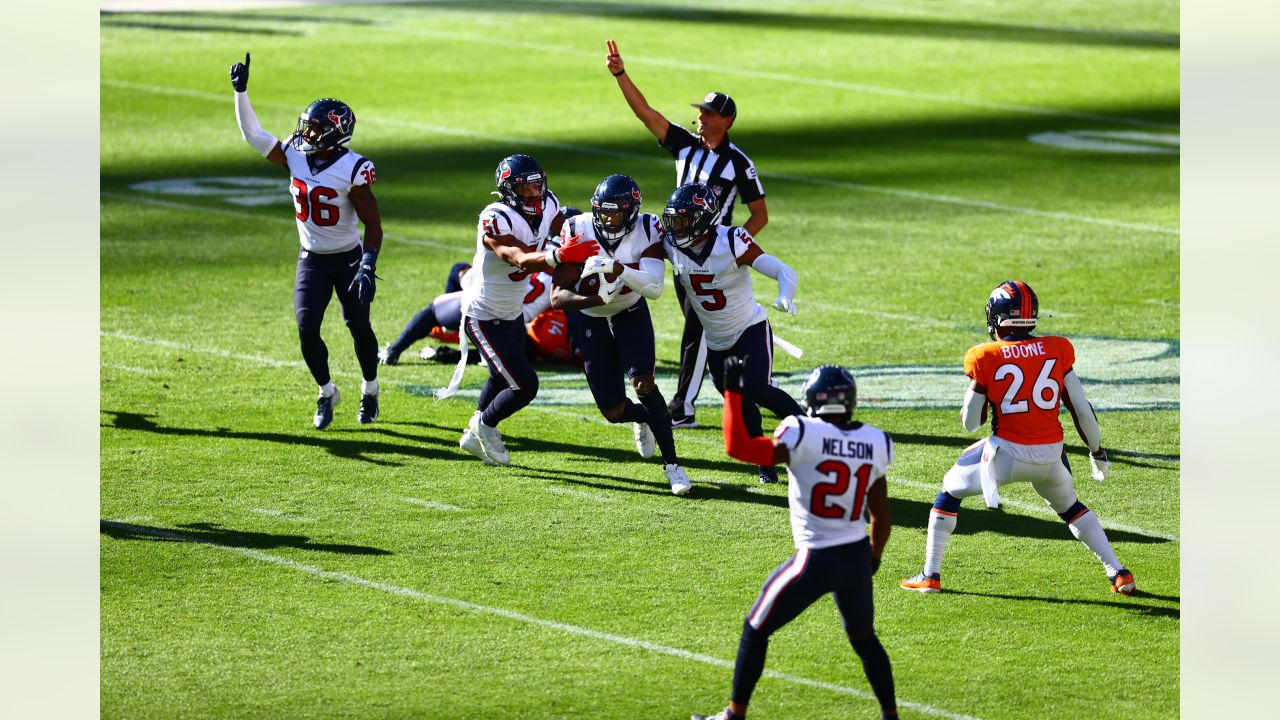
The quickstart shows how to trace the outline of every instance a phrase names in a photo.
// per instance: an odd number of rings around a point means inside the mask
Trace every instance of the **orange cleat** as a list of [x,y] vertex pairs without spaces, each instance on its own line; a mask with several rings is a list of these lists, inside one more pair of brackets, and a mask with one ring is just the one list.
[[930,575],[926,575],[922,573],[910,578],[904,579],[900,584],[901,588],[924,593],[938,593],[942,591],[940,580],[940,576],[937,572]]
[[1119,593],[1127,596],[1132,595],[1136,592],[1136,584],[1132,574],[1127,570],[1122,569],[1118,574],[1111,578],[1112,588],[1112,592]]

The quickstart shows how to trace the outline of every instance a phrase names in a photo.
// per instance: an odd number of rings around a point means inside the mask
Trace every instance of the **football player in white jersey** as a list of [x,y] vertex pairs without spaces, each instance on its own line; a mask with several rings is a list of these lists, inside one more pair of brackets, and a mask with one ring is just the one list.
[[[606,419],[614,423],[632,422],[638,451],[647,460],[659,447],[666,477],[674,495],[686,495],[692,486],[676,455],[668,407],[654,379],[656,359],[654,332],[647,302],[663,295],[665,261],[659,218],[640,211],[643,197],[636,182],[627,175],[613,174],[601,181],[593,193],[590,213],[566,221],[560,237],[562,242],[589,240],[598,243],[598,253],[581,264],[565,262],[555,269],[552,306],[570,312],[579,311],[572,330],[583,356],[585,374],[596,405]],[[624,375],[630,380],[639,402],[628,399],[623,381]]]
[[828,364],[813,370],[803,386],[808,416],[786,417],[776,428],[773,439],[749,436],[743,416],[743,359],[731,356],[722,364],[725,404],[722,425],[728,455],[755,464],[787,463],[791,523],[796,552],[769,576],[745,620],[735,667],[729,706],[711,719],[695,714],[692,720],[738,720],[746,717],[748,702],[763,671],[770,636],[827,593],[832,593],[849,641],[859,658],[885,719],[898,717],[891,662],[875,633],[872,582],[892,529],[885,475],[893,456],[893,443],[886,431],[852,420],[856,404],[856,383],[844,368]]
[[[378,206],[370,187],[377,179],[373,162],[348,148],[356,121],[353,111],[340,100],[328,98],[315,101],[301,113],[295,133],[282,142],[261,127],[247,95],[250,58],[247,52],[244,62],[231,65],[230,75],[235,94],[235,108],[243,138],[270,162],[288,168],[301,247],[297,266],[294,305],[302,355],[320,390],[312,423],[320,430],[330,425],[340,395],[330,376],[327,348],[321,336],[321,324],[332,295],[338,294],[344,320],[352,336],[363,377],[361,401],[356,421],[369,424],[378,418],[378,343],[370,322],[370,306],[375,294],[375,268],[383,237]],[[364,225],[364,238],[360,235],[357,220]]]
[[[523,320],[524,298],[529,288],[528,277],[531,273],[550,270],[562,262],[583,262],[599,249],[595,242],[573,243],[547,249],[547,240],[559,233],[564,222],[557,197],[549,190],[545,172],[531,156],[519,154],[502,159],[494,174],[500,200],[485,207],[479,217],[475,255],[470,273],[477,280],[463,291],[461,306],[463,330],[466,338],[479,349],[489,369],[489,377],[479,395],[477,408],[459,442],[461,448],[490,464],[507,465],[511,461],[497,427],[500,422],[526,406],[535,398],[539,387],[536,370],[525,354],[526,330]],[[446,398],[456,392],[465,364],[465,352],[449,385],[436,394]]]
[[[795,271],[775,257],[765,253],[744,228],[717,224],[718,212],[716,196],[708,186],[696,182],[680,186],[672,193],[661,216],[665,255],[674,267],[678,282],[684,287],[702,324],[708,351],[707,364],[716,388],[724,394],[722,378],[725,358],[731,355],[752,357],[744,390],[744,423],[753,436],[762,435],[760,405],[781,418],[803,412],[794,399],[772,383],[772,333],[766,311],[754,299],[750,269],[778,281],[779,293],[773,307],[795,315],[794,299],[798,281]],[[770,464],[762,464],[759,470],[761,483],[777,482],[777,473]]]

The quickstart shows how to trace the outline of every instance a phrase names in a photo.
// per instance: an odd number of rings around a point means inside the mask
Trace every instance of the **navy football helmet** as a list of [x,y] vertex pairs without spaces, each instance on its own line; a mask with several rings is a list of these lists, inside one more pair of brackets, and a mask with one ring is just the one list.
[[356,122],[356,118],[350,107],[342,101],[331,98],[323,98],[313,102],[301,113],[295,132],[300,141],[298,149],[307,154],[333,149],[347,144],[352,138]]
[[713,191],[706,185],[699,183],[690,183],[678,187],[670,196],[660,219],[663,228],[668,240],[677,247],[686,247],[697,241],[715,225],[719,216],[717,199]]
[[542,213],[549,193],[546,175],[536,160],[525,154],[516,154],[503,159],[499,164],[495,172],[495,183],[498,189],[497,193],[503,203],[526,214],[537,215]]
[[597,239],[616,243],[633,230],[639,215],[642,199],[639,187],[630,176],[619,174],[613,174],[602,180],[596,188],[591,200],[592,210],[592,223]]
[[857,389],[855,380],[849,372],[841,366],[828,364],[815,368],[809,375],[802,388],[805,399],[806,411],[809,416],[836,416],[845,422],[852,418],[857,402]]
[[1009,280],[1000,284],[991,294],[986,304],[985,313],[989,334],[993,340],[1003,335],[1031,332],[1036,326],[1039,312],[1038,299],[1031,287],[1024,282],[1016,280]]

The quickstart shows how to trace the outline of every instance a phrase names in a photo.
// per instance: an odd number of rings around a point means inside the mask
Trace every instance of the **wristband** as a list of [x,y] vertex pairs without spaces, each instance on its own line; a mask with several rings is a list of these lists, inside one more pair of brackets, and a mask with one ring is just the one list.
[[376,267],[377,252],[370,250],[364,252],[360,261],[362,265],[367,265],[371,268]]
[[551,251],[545,254],[545,260],[550,268],[556,268],[560,262],[558,255],[558,248],[553,248]]
[[618,77],[624,74],[625,74],[625,70],[626,69],[622,70],[617,73],[611,73],[614,77]]

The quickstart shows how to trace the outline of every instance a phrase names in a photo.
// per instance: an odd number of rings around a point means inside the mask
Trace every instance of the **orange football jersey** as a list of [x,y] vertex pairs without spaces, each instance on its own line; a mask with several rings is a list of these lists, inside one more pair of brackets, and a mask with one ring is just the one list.
[[573,357],[573,351],[568,335],[567,322],[563,311],[558,309],[548,309],[539,314],[528,326],[529,339],[534,343],[537,357],[568,363]]
[[1074,366],[1074,348],[1065,337],[1045,336],[993,341],[975,346],[966,353],[964,360],[964,373],[985,387],[988,402],[993,411],[991,432],[998,437],[1020,444],[1045,444],[1062,442],[1064,434],[1058,417],[1064,376]]

